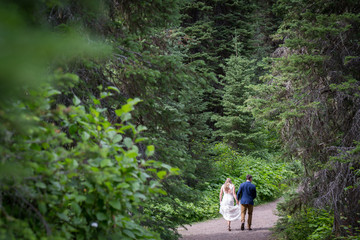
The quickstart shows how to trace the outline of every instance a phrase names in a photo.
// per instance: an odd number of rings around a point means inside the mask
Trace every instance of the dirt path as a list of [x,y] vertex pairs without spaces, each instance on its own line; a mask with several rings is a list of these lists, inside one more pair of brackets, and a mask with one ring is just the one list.
[[271,235],[270,228],[272,228],[277,221],[277,217],[275,214],[277,203],[281,200],[278,200],[273,202],[266,204],[254,207],[252,225],[252,231],[247,230],[245,225],[245,230],[241,232],[240,225],[241,225],[240,221],[235,221],[231,223],[231,229],[230,233],[227,229],[227,225],[226,221],[222,218],[211,220],[204,222],[194,224],[191,226],[186,226],[187,230],[183,228],[179,228],[179,233],[183,236],[182,240],[266,240],[271,239]]

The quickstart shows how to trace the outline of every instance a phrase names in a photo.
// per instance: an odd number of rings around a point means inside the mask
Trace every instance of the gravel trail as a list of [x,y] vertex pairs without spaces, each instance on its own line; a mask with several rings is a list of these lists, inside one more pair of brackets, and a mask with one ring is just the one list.
[[245,222],[245,230],[243,231],[240,230],[241,222],[239,221],[235,221],[231,222],[231,231],[227,231],[227,222],[222,218],[207,221],[186,226],[187,230],[183,228],[179,228],[179,232],[182,236],[181,240],[267,240],[271,239],[271,233],[270,229],[274,226],[278,218],[275,214],[277,204],[280,200],[280,199],[273,202],[267,204],[255,206],[253,212],[252,231],[247,230],[247,225]]

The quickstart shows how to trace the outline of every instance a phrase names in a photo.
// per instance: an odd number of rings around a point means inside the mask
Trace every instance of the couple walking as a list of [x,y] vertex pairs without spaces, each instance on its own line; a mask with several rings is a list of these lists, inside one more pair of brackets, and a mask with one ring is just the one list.
[[[231,231],[231,226],[230,228],[231,221],[237,220],[241,218],[241,230],[244,230],[246,212],[248,211],[248,230],[252,230],[251,228],[254,200],[256,197],[256,189],[255,185],[251,183],[252,181],[252,175],[247,175],[246,177],[247,181],[241,184],[237,194],[235,194],[235,187],[232,183],[231,179],[227,177],[225,184],[221,186],[220,195],[220,212],[228,223],[228,231]],[[234,197],[236,201],[236,205],[234,207]],[[240,209],[239,202],[239,198],[240,200],[241,207]]]

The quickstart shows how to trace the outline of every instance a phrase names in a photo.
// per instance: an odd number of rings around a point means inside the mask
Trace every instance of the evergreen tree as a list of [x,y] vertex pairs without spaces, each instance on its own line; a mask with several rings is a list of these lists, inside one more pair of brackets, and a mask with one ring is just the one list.
[[[189,211],[182,206],[181,202],[196,201],[200,194],[194,189],[201,183],[210,177],[211,173],[202,171],[203,167],[210,164],[208,154],[209,150],[205,149],[204,143],[209,141],[211,134],[206,123],[209,119],[209,114],[206,112],[202,93],[206,87],[204,77],[200,74],[196,74],[191,65],[182,64],[182,59],[180,55],[161,38],[152,37],[152,43],[139,43],[137,52],[141,52],[141,48],[146,48],[148,52],[135,57],[148,64],[134,69],[130,60],[119,68],[127,68],[126,73],[121,73],[116,79],[123,88],[127,96],[139,96],[143,101],[138,107],[136,119],[148,128],[146,135],[155,146],[156,152],[154,159],[180,169],[181,175],[164,179],[162,183],[165,191],[167,192],[166,196],[160,196],[148,202],[144,207],[145,217],[143,223],[150,228],[160,232],[163,239],[171,239],[175,237],[172,232],[176,231],[177,225],[188,223],[189,219],[181,213]],[[171,207],[174,211],[170,213],[165,206]],[[167,41],[177,41],[168,38]],[[115,63],[114,68],[120,66]]]
[[216,121],[215,126],[219,129],[215,134],[222,137],[224,141],[228,143],[237,150],[247,151],[254,150],[257,146],[258,148],[256,140],[252,134],[256,132],[256,128],[254,122],[251,112],[248,110],[245,102],[251,93],[251,89],[249,89],[249,85],[254,81],[255,75],[255,60],[249,60],[249,58],[233,56],[228,59],[227,64],[224,70],[226,74],[223,79],[224,89],[223,88],[224,93],[221,104],[222,104],[224,111],[223,116],[219,116],[215,117]]
[[[257,155],[261,152],[276,149],[275,147],[268,144],[270,138],[274,138],[274,134],[272,130],[268,130],[260,121],[255,122],[251,110],[247,104],[247,100],[253,93],[253,88],[262,81],[258,80],[267,70],[268,61],[266,59],[274,48],[274,44],[268,36],[276,30],[277,19],[273,18],[271,13],[272,1],[256,1],[253,5],[253,10],[248,16],[247,25],[249,29],[253,29],[252,38],[245,42],[235,30],[233,40],[227,44],[232,44],[233,55],[226,60],[226,64],[223,68],[224,76],[221,81],[223,88],[219,90],[221,96],[221,106],[223,110],[222,114],[217,115],[212,118],[216,121],[215,126],[218,130],[215,133],[218,139],[222,139],[238,150],[264,157],[264,154]],[[243,49],[246,45],[246,50]]]
[[248,55],[253,49],[252,39],[253,35],[253,30],[251,22],[251,15],[256,6],[253,3],[241,0],[211,1],[194,0],[186,3],[182,10],[182,26],[190,41],[189,61],[201,60],[205,61],[208,69],[217,74],[224,72],[220,65],[226,62],[224,61],[235,53],[232,41],[236,34],[243,47],[239,53],[241,55]]
[[[221,1],[213,0],[209,1],[199,0],[192,0],[187,2],[181,7],[182,19],[181,26],[186,36],[186,43],[190,46],[185,59],[186,62],[193,62],[198,64],[198,71],[210,74],[205,95],[208,111],[218,114],[222,114],[221,97],[221,92],[220,75],[224,74],[221,65],[225,63],[225,60],[235,53],[232,40],[237,35],[242,45],[241,55],[248,55],[253,48],[252,39],[253,31],[251,23],[251,14],[254,9],[254,5],[252,2],[240,0],[231,0]],[[213,123],[209,124],[214,128]]]
[[[56,1],[46,2],[41,1],[12,3],[0,6],[1,12],[9,12],[8,16],[2,13],[1,18],[21,19],[13,16],[7,5],[13,5],[15,10],[22,9],[30,26],[18,24],[25,34],[33,27],[52,44],[43,45],[51,50],[58,49],[45,58],[40,54],[45,53],[40,45],[36,48],[39,55],[39,68],[44,69],[43,59],[56,62],[51,67],[58,68],[59,73],[55,74],[53,85],[63,93],[52,97],[52,107],[62,106],[71,107],[74,103],[74,94],[77,105],[82,104],[85,112],[81,112],[80,126],[86,125],[85,120],[103,119],[96,129],[107,129],[110,125],[121,126],[132,117],[129,113],[132,107],[126,104],[126,99],[138,97],[142,99],[132,116],[134,122],[119,130],[123,134],[122,143],[131,153],[124,151],[119,164],[114,164],[120,168],[119,175],[124,176],[131,184],[120,185],[125,189],[121,194],[128,194],[127,187],[135,191],[129,198],[124,197],[120,205],[113,203],[115,209],[126,209],[122,204],[129,205],[131,220],[126,216],[129,212],[123,213],[125,220],[116,215],[112,218],[99,214],[95,216],[100,220],[115,221],[119,224],[126,224],[117,235],[137,239],[151,236],[142,230],[127,231],[141,225],[158,232],[162,239],[173,239],[178,225],[188,223],[189,219],[182,212],[181,201],[195,201],[199,195],[194,193],[198,183],[212,175],[203,171],[203,166],[210,165],[205,145],[210,137],[210,132],[206,124],[209,120],[209,115],[205,110],[203,89],[208,88],[203,74],[195,72],[194,67],[182,63],[183,59],[168,36],[165,27],[176,22],[178,14],[178,1],[154,1],[150,3],[126,1],[93,1],[87,2],[66,2],[62,4]],[[96,45],[86,45],[83,39],[70,41],[66,38],[56,44],[49,37],[48,27],[55,32],[65,32],[70,34],[77,31],[86,39],[90,39],[88,32],[94,32],[112,48],[100,48]],[[99,51],[105,49],[110,56],[103,58],[75,58],[67,61],[57,62],[59,54],[74,56],[78,52],[91,55],[92,46]],[[79,143],[78,134],[83,134],[77,123],[70,126],[64,124],[63,131],[76,139],[67,147],[74,148]],[[20,70],[28,66],[37,67],[35,57],[25,55],[28,63],[21,65],[20,57],[16,58]],[[145,128],[134,128],[137,124],[146,125],[148,131],[143,134],[149,141],[143,144],[144,138],[130,137]],[[110,131],[105,133],[106,141],[96,138],[94,143],[100,149],[107,149]],[[96,190],[103,191],[111,187],[112,181],[118,179],[114,174],[108,182],[102,182]],[[3,135],[12,130],[8,120],[1,115],[1,121],[6,123],[6,128],[1,130]],[[107,155],[101,151],[97,151],[98,161],[104,156],[114,160],[115,153]],[[156,154],[150,159],[145,157],[153,152],[152,148],[147,149],[146,144],[155,144]],[[139,188],[134,182],[134,178],[140,177],[144,187],[136,194]],[[25,80],[15,73],[14,67],[3,73]],[[66,44],[74,47],[78,51],[61,52]],[[169,206],[178,210],[171,215],[164,206]],[[49,118],[48,121],[62,125],[61,120]],[[68,219],[69,212],[61,213],[59,218]],[[96,180],[102,174],[102,170],[95,169]],[[174,172],[180,167],[179,176],[171,176],[170,172]],[[6,69],[5,61],[1,61],[0,69]],[[3,87],[1,91],[8,89],[14,91],[15,87]],[[139,207],[138,202],[147,199],[144,205]],[[89,163],[84,160],[83,166],[86,170]],[[74,231],[79,226],[71,222]],[[108,159],[101,165],[107,168]],[[39,159],[30,158],[29,162],[35,162]],[[136,173],[130,178],[126,173]],[[45,17],[51,24],[44,24]],[[8,36],[12,36],[10,24]],[[107,202],[102,202],[101,206],[108,206]],[[47,129],[51,124],[43,123]],[[125,163],[131,159],[133,165]],[[97,197],[95,189],[91,194]],[[161,180],[162,189],[157,181]],[[20,33],[19,39],[25,39]],[[41,151],[41,146],[34,149]],[[33,204],[38,204],[33,197]],[[133,220],[137,223],[131,226]],[[104,224],[100,229],[106,229]],[[114,209],[110,207],[109,213]],[[40,191],[38,197],[42,196]],[[111,93],[105,90],[110,89]]]
[[[359,140],[358,122],[359,98],[358,90],[359,84],[359,69],[356,65],[359,54],[358,42],[359,38],[358,28],[359,24],[359,4],[352,1],[312,1],[279,1],[274,9],[284,18],[275,38],[285,43],[273,53],[274,58],[271,73],[263,79],[267,82],[262,86],[257,86],[258,91],[254,98],[253,103],[257,118],[268,119],[269,127],[276,128],[281,135],[282,141],[288,154],[302,159],[305,170],[306,187],[303,197],[310,206],[330,208],[334,211],[334,231],[338,234],[355,234],[358,224],[355,215],[360,212],[359,205],[355,203],[359,196],[359,179],[356,173],[359,165],[356,141]],[[352,230],[346,231],[339,226],[345,225]],[[333,198],[328,197],[331,192]],[[352,190],[343,190],[350,187]]]

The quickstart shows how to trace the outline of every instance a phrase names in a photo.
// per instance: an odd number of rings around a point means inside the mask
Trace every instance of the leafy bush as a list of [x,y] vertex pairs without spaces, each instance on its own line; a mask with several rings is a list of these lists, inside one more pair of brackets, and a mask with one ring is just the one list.
[[288,187],[288,182],[296,176],[293,171],[289,168],[289,164],[281,162],[273,155],[269,155],[269,159],[265,160],[261,158],[257,158],[253,156],[242,155],[235,151],[225,144],[221,143],[216,145],[214,150],[218,157],[217,158],[215,164],[217,165],[218,177],[217,181],[220,187],[227,177],[230,177],[237,188],[242,182],[246,181],[246,175],[250,173],[253,177],[253,182],[257,188],[257,197],[255,200],[255,204],[270,201],[280,196],[283,190]]
[[273,155],[271,159],[267,160],[262,159],[251,156],[243,155],[231,149],[227,144],[219,143],[213,149],[215,155],[214,159],[214,163],[217,169],[217,177],[210,182],[205,182],[206,187],[202,192],[202,197],[200,201],[195,204],[193,203],[182,203],[182,204],[193,211],[188,216],[192,222],[199,221],[220,216],[219,215],[219,192],[222,185],[225,181],[227,177],[231,178],[237,190],[241,183],[246,181],[246,175],[250,173],[253,177],[253,182],[257,188],[257,197],[255,200],[255,205],[274,200],[282,195],[281,194],[290,187],[289,183],[297,175],[290,169],[294,167],[288,164],[279,162]]
[[[300,208],[294,208],[293,214],[289,214],[288,206],[295,206],[296,198],[289,198],[285,202],[278,205],[278,209],[280,214],[280,218],[276,225],[275,232],[278,239],[298,239],[317,240],[328,239],[332,237],[333,220],[333,212],[321,209],[317,209],[304,206]],[[300,206],[299,204],[296,206]]]
[[[56,105],[53,100],[58,91],[45,84],[35,91],[30,91],[26,100],[8,104],[3,110],[0,131],[1,140],[0,154],[2,158],[0,169],[1,215],[6,216],[0,220],[0,239],[108,239],[112,237],[124,239],[153,239],[157,236],[141,227],[137,210],[142,201],[155,194],[165,194],[156,178],[162,178],[170,172],[176,171],[165,165],[146,158],[154,153],[154,146],[147,146],[146,154],[139,151],[138,143],[144,140],[139,134],[146,128],[130,124],[131,112],[140,99],[129,99],[127,103],[115,111],[120,123],[113,124],[106,119],[107,109],[100,108],[98,99],[93,98],[94,104],[83,105],[75,95],[72,106]],[[18,128],[13,128],[14,123],[22,123]],[[159,167],[166,169],[158,171]]]
[[[109,27],[100,1],[67,2],[61,1],[0,1],[0,50],[0,134],[0,239],[110,239],[157,239],[158,235],[141,226],[141,215],[137,213],[143,201],[159,194],[165,194],[157,180],[176,170],[167,165],[148,159],[154,153],[154,147],[145,145],[140,135],[146,128],[131,123],[131,114],[138,99],[131,100],[119,107],[119,100],[109,103],[105,97],[111,94],[95,88],[101,83],[107,86],[111,85],[104,77],[100,64],[104,65],[113,54],[113,49],[105,44],[101,44],[88,32],[94,24],[99,32],[98,16],[104,26]],[[92,90],[87,69],[96,71],[97,84]],[[75,88],[77,84],[85,86],[86,94],[80,94]],[[89,9],[90,5],[102,10],[94,12]],[[111,87],[106,90],[117,91],[117,98],[120,94],[116,88]],[[77,75],[69,72],[76,72],[82,77],[82,81]],[[98,95],[100,99],[91,96]]]

